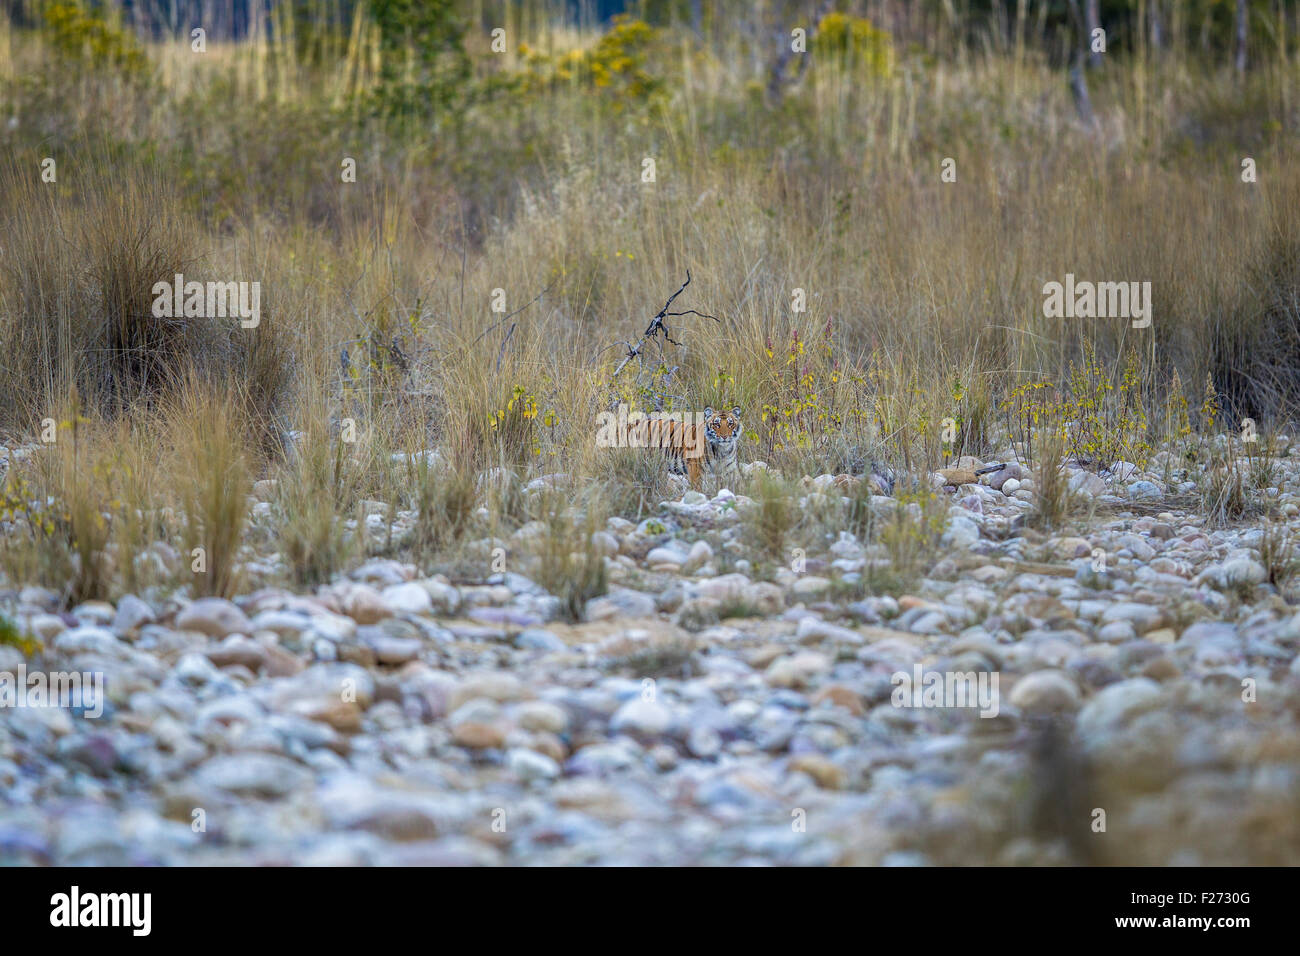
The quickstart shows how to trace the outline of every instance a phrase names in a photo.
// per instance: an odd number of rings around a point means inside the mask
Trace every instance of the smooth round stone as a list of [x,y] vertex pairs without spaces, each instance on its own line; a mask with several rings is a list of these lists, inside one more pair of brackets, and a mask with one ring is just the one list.
[[176,627],[182,630],[196,631],[214,637],[223,638],[233,633],[251,634],[253,629],[252,623],[241,609],[230,601],[219,598],[201,598],[188,605],[177,614],[175,620]]
[[1011,704],[1026,714],[1050,714],[1076,711],[1080,704],[1080,695],[1077,687],[1070,677],[1058,670],[1042,670],[1027,675],[1016,682],[1010,696]]
[[648,738],[661,736],[669,730],[673,723],[673,713],[664,705],[656,701],[648,700],[638,697],[623,704],[610,720],[610,730],[615,733],[627,733],[634,736]]
[[433,610],[433,601],[428,591],[418,583],[410,582],[386,587],[382,593],[382,600],[394,613],[420,615],[430,614]]
[[507,752],[506,762],[507,768],[516,776],[523,780],[553,780],[561,774],[561,766],[550,757],[527,748],[513,748]]

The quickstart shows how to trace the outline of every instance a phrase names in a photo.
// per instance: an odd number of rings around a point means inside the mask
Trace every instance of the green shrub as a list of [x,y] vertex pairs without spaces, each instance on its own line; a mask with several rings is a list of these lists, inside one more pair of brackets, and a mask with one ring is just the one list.
[[150,70],[147,58],[134,35],[118,26],[107,22],[100,11],[83,10],[76,5],[57,3],[46,8],[44,18],[47,29],[45,34],[59,59],[69,64],[112,69],[131,79],[143,80],[148,78]]

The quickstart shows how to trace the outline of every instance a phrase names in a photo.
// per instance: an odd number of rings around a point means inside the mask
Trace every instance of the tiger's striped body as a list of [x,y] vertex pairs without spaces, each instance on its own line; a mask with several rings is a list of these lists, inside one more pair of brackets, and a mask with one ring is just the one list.
[[734,487],[740,479],[737,450],[740,433],[740,410],[737,406],[729,412],[718,412],[706,407],[703,422],[681,422],[672,417],[648,418],[628,426],[628,444],[634,447],[659,447],[668,459],[668,472],[687,478],[692,488],[699,489],[706,470],[718,483],[719,487]]

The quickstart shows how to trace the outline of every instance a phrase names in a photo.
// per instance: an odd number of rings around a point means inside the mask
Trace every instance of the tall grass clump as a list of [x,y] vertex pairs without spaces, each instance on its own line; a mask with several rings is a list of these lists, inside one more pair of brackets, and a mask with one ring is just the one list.
[[746,511],[744,518],[748,534],[769,560],[780,562],[787,560],[786,549],[792,533],[801,520],[800,499],[797,484],[762,470],[754,479],[753,495],[754,505]]
[[604,526],[604,507],[599,488],[588,488],[582,491],[571,485],[557,484],[547,487],[535,495],[530,507],[531,519],[541,523],[542,529],[536,554],[534,577],[540,585],[560,599],[563,613],[571,621],[581,621],[587,601],[607,592],[608,576],[604,558],[592,540],[593,533]]
[[76,158],[86,165],[73,171],[74,159],[63,159],[62,180],[41,182],[38,158],[30,155],[21,170],[15,159],[0,167],[0,223],[6,236],[5,256],[0,257],[0,360],[6,380],[15,384],[0,397],[0,422],[11,427],[30,427],[73,385],[87,408],[109,417],[155,406],[174,397],[192,374],[217,388],[229,386],[259,442],[271,445],[278,411],[288,392],[292,361],[288,336],[264,313],[259,327],[244,329],[237,317],[155,315],[156,283],[171,285],[178,273],[190,281],[258,281],[256,276],[234,275],[201,252],[205,230],[178,199],[174,184],[149,170],[133,171],[98,157],[112,150],[85,142]]
[[235,594],[243,582],[240,553],[248,517],[248,498],[251,487],[252,459],[240,421],[232,411],[239,407],[239,399],[228,391],[213,391],[198,379],[190,377],[166,415],[175,430],[173,477],[185,519],[183,535],[188,572],[181,574],[196,595],[229,597]]
[[356,496],[358,478],[357,469],[346,444],[337,433],[332,434],[329,421],[316,409],[306,412],[305,427],[299,434],[278,474],[276,510],[279,518],[278,542],[292,581],[299,586],[313,586],[327,582],[344,567],[348,559],[360,550],[364,534],[364,520],[360,521],[356,534],[349,536],[344,525]]
[[1065,465],[1067,443],[1064,435],[1053,427],[1045,427],[1037,437],[1036,446],[1036,455],[1033,461],[1036,483],[1034,507],[1030,515],[1031,521],[1044,528],[1060,528],[1071,508],[1071,497]]
[[409,470],[415,493],[416,521],[413,545],[417,555],[423,559],[439,554],[459,542],[470,527],[478,501],[478,483],[476,474],[462,463],[452,462],[442,469],[426,455],[412,456]]
[[0,546],[0,562],[11,581],[34,581],[58,593],[64,605],[109,597],[114,565],[109,549],[111,533],[111,477],[94,422],[84,416],[75,390],[60,403],[57,416],[43,421],[43,437],[49,439],[46,445],[8,473],[0,500],[0,519],[8,527]]

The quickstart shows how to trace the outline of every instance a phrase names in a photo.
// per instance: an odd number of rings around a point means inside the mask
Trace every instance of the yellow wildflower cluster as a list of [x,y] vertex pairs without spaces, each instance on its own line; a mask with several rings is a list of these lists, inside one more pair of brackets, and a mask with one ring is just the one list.
[[778,351],[770,339],[764,347],[769,368],[761,391],[758,429],[751,429],[749,435],[765,451],[815,447],[828,437],[839,434],[849,421],[860,422],[870,419],[870,412],[852,404],[849,388],[854,384],[863,385],[863,376],[845,375],[832,343],[831,326],[828,321],[824,334],[813,344],[798,328],[791,330],[789,342]]
[[5,486],[0,489],[0,522],[12,522],[24,525],[36,541],[52,539],[62,528],[67,528],[70,523],[70,516],[65,509],[60,509],[53,503],[48,502],[42,508],[36,500],[36,494],[22,477],[13,475]]
[[868,75],[887,76],[895,65],[892,39],[888,32],[877,28],[867,19],[832,11],[821,19],[812,38],[813,54],[833,55],[841,59],[847,65]]
[[16,647],[25,657],[30,657],[42,648],[40,641],[29,633],[23,633],[15,622],[0,612],[0,645]]
[[1180,376],[1175,368],[1170,387],[1165,399],[1165,431],[1168,436],[1184,441],[1191,436],[1192,430],[1188,402],[1183,390]]
[[660,81],[646,71],[646,49],[654,36],[654,29],[643,21],[622,15],[615,17],[610,28],[592,48],[571,50],[555,56],[549,56],[523,43],[518,49],[527,69],[513,79],[523,93],[547,89],[558,84],[577,84],[616,93],[622,98],[645,98],[660,88]]
[[556,416],[550,408],[543,413],[536,397],[524,385],[516,384],[512,388],[510,394],[504,405],[489,413],[488,424],[493,433],[515,445],[529,447],[535,457],[541,454],[540,438],[534,426],[540,414],[545,425],[552,428],[556,422]]
[[1064,394],[1046,383],[1032,382],[1016,386],[1000,406],[1008,414],[1012,435],[1032,448],[1035,432],[1044,427],[1055,429],[1064,441],[1068,455],[1105,465],[1123,459],[1144,468],[1152,452],[1147,416],[1142,398],[1139,366],[1136,352],[1129,351],[1118,383],[1100,364],[1091,346],[1086,346],[1081,362],[1071,364]]
[[1211,430],[1219,418],[1222,410],[1220,401],[1211,377],[1207,372],[1204,396],[1200,410],[1202,429],[1207,432]]
[[82,9],[80,4],[58,3],[47,7],[44,12],[48,35],[57,54],[71,61],[88,61],[96,66],[105,65],[120,69],[126,75],[132,77],[146,77],[149,70],[148,60],[139,43],[131,32],[106,21],[101,13]]

